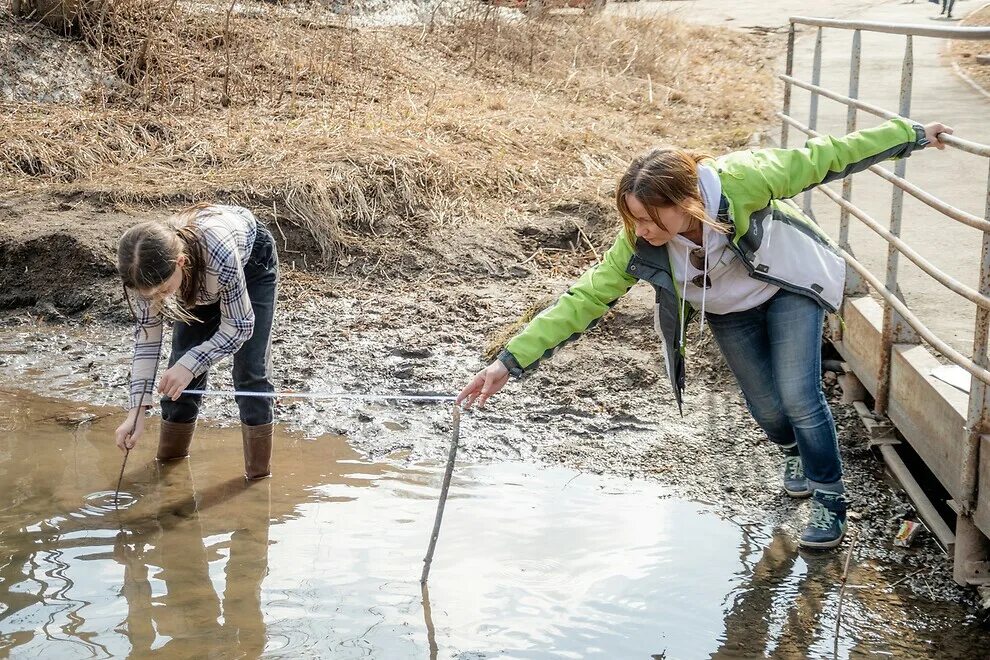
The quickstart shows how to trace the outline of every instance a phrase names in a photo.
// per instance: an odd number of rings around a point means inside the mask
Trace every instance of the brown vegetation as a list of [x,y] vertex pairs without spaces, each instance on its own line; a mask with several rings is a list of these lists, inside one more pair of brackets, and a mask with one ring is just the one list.
[[[950,53],[952,57],[966,75],[986,92],[990,93],[990,43],[983,41],[967,41],[957,40],[952,42]],[[967,16],[961,25],[968,27],[990,27],[990,5],[986,5]]]
[[[81,105],[1,103],[0,178],[7,195],[84,194],[111,205],[170,206],[211,197],[236,201],[306,230],[315,238],[327,263],[356,252],[385,263],[414,245],[440,255],[430,263],[447,266],[450,244],[487,244],[531,215],[577,209],[604,216],[615,176],[634,153],[662,140],[719,151],[740,146],[767,116],[770,75],[757,38],[661,19],[621,19],[605,16],[553,16],[543,20],[504,21],[493,7],[469,4],[455,20],[407,28],[351,28],[346,18],[315,6],[302,9],[262,2],[104,0],[82,4],[72,28],[114,75],[112,85],[96,82]],[[7,17],[0,21],[0,29],[35,29]]]

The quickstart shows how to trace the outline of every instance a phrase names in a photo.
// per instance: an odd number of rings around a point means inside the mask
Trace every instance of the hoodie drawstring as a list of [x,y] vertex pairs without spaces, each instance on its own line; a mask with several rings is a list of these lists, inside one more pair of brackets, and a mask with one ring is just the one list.
[[702,248],[704,251],[704,264],[702,274],[702,289],[701,312],[699,335],[699,342],[702,337],[705,325],[705,303],[708,286],[708,277],[707,273],[708,267],[708,250],[704,235],[704,230],[708,227],[703,227],[702,238]]
[[679,319],[680,324],[679,337],[679,349],[682,353],[685,345],[685,332],[686,290],[688,279],[688,268],[690,264],[690,247],[685,245],[685,262],[683,280],[681,291],[681,305]]
[[[685,344],[685,332],[686,290],[688,279],[688,268],[690,265],[690,246],[685,245],[685,260],[683,281],[681,291],[680,328],[680,344],[679,348],[683,351]],[[704,231],[703,229],[702,244],[702,248],[704,251],[704,259],[701,280],[702,295],[701,298],[701,307],[700,311],[701,315],[699,335],[699,340],[703,337],[703,333],[705,326],[705,311],[707,287],[706,282],[708,267],[708,253],[707,246],[704,245]]]

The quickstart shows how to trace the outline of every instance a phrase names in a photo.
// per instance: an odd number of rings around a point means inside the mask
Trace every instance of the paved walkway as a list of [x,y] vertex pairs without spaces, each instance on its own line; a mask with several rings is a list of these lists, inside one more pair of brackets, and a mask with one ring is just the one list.
[[[687,20],[719,25],[777,27],[786,29],[788,16],[797,15],[930,25],[959,25],[935,19],[939,10],[933,3],[898,0],[840,0],[815,5],[797,0],[688,0],[680,2],[652,2],[623,6],[619,13],[638,11],[666,11]],[[914,75],[911,117],[920,122],[940,121],[954,128],[959,136],[982,143],[990,143],[990,99],[977,92],[954,73],[946,54],[946,40],[920,37],[914,38]],[[945,217],[905,194],[902,236],[912,247],[944,271],[971,286],[978,285],[981,233]],[[907,162],[907,178],[940,198],[981,218],[985,214],[988,174],[988,160],[950,149],[940,152],[933,149],[915,155]],[[911,308],[938,335],[965,354],[970,354],[976,306],[946,290],[902,256],[900,260],[901,287]],[[905,36],[864,33],[860,97],[869,102],[897,112]],[[824,31],[822,85],[844,94],[848,89],[849,57],[852,31],[828,29]],[[885,226],[889,221],[892,186],[877,176],[867,172],[855,176],[853,201]],[[852,246],[859,259],[883,280],[887,244],[858,220],[852,219]],[[819,131],[837,134],[845,133],[846,106],[823,98],[819,104]],[[815,29],[805,29],[796,46],[795,76],[810,81]],[[816,194],[814,208],[817,219],[835,237],[838,233],[838,212],[833,202]],[[795,89],[791,114],[807,124],[810,94]],[[954,12],[960,18],[984,5],[978,0],[958,0]],[[860,111],[859,127],[868,127],[882,120]],[[791,147],[802,138],[791,129]],[[779,123],[770,133],[779,139]]]

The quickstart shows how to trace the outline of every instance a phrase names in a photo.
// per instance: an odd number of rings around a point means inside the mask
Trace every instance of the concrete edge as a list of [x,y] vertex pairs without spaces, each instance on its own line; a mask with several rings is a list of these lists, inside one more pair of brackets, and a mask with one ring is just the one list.
[[[951,62],[952,68],[956,75],[960,78],[977,92],[986,98],[990,100],[990,92],[985,88],[974,80],[966,73],[962,69],[950,53],[949,55]],[[962,22],[965,22],[966,18],[989,7],[990,7],[990,1],[969,12]]]
[[956,61],[952,59],[952,68],[956,75],[971,87],[975,91],[990,100],[990,91],[984,88],[967,74],[962,69]]
[[[940,363],[925,345],[894,344],[891,362],[891,397],[887,418],[931,470],[953,498],[962,497],[963,461],[967,439],[968,395],[934,378],[930,372]],[[840,336],[832,342],[863,387],[875,395],[881,343],[883,310],[879,303],[869,296],[846,298],[841,312],[845,325]],[[979,549],[990,545],[990,436],[982,436],[976,507],[972,519],[960,518],[953,535],[947,527],[941,531],[952,547],[949,552],[958,568],[956,580],[961,584],[972,583],[969,563],[965,562],[970,544],[956,544],[961,523],[965,533],[979,539]],[[922,516],[930,530],[943,524],[928,511],[928,517]]]

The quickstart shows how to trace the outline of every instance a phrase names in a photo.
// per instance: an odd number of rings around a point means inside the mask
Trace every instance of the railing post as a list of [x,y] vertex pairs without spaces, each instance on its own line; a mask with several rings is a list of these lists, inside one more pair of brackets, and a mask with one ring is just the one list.
[[[978,379],[971,378],[967,420],[967,440],[962,468],[962,499],[960,503],[963,515],[971,515],[976,510],[979,481],[979,452],[982,436],[988,432],[988,389],[986,384]],[[979,366],[986,368],[988,364],[988,331],[990,331],[990,311],[977,305],[972,360]],[[985,295],[990,291],[990,233],[983,232],[979,292]],[[985,217],[990,221],[990,172],[988,172],[987,194],[985,210]]]
[[[988,386],[979,379],[971,378],[967,420],[967,438],[961,470],[961,494],[955,532],[956,540],[953,559],[953,577],[959,585],[986,583],[988,563],[990,556],[990,541],[975,524],[974,517],[979,501],[980,448],[988,428]],[[986,368],[988,361],[988,329],[990,325],[990,311],[977,306],[973,351],[973,362]],[[982,243],[981,270],[979,287],[981,292],[990,291],[990,234],[984,233]],[[986,218],[990,220],[990,173],[988,173],[988,187],[986,211]]]
[[[886,414],[889,399],[892,347],[893,343],[919,343],[918,335],[893,308],[889,303],[885,303],[882,334],[880,370],[875,401],[875,411],[879,414]],[[909,34],[906,38],[905,52],[902,70],[899,113],[903,117],[910,117],[910,112],[913,76],[913,38]],[[904,302],[898,283],[899,252],[888,242],[885,288]],[[903,190],[895,186],[892,199],[889,231],[896,237],[900,238],[903,201]],[[904,178],[906,170],[906,159],[901,159],[895,162],[895,175]]]
[[[853,36],[850,62],[849,85],[848,96],[853,99],[859,99],[859,88],[861,53],[861,30],[855,30]],[[848,251],[849,243],[849,212],[843,208],[840,212],[839,245]],[[857,109],[851,105],[847,109],[846,134],[853,133],[857,127]],[[853,177],[843,178],[842,197],[845,201],[851,201]]]
[[[817,30],[812,69],[812,84],[820,87],[821,77],[822,43],[823,28],[819,27]],[[817,130],[818,108],[819,96],[817,92],[811,92],[810,102],[808,127],[813,131]],[[803,210],[808,217],[813,218],[812,205],[812,190],[805,192]]]
[[[792,21],[789,26],[787,45],[786,65],[785,67],[786,75],[793,76],[793,66],[795,39],[795,25]],[[783,114],[790,116],[792,87],[790,83],[785,83],[783,106]],[[787,148],[788,142],[788,132],[789,126],[787,122],[783,122],[781,133],[781,148]]]
[[[859,99],[859,88],[862,54],[862,35],[861,30],[855,30],[853,34],[850,61],[849,86],[848,97],[854,99]],[[864,281],[854,269],[847,269],[844,294],[846,298],[868,294],[868,289]],[[851,254],[855,254],[849,242],[849,212],[844,208],[840,208],[839,246]],[[847,109],[846,134],[856,132],[858,114],[856,106],[849,105]],[[842,198],[849,203],[852,197],[853,177],[844,177],[842,187]],[[836,335],[841,337],[841,325],[837,325]]]

